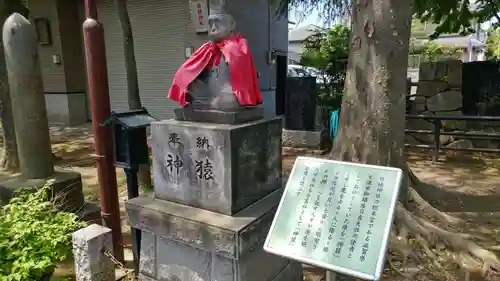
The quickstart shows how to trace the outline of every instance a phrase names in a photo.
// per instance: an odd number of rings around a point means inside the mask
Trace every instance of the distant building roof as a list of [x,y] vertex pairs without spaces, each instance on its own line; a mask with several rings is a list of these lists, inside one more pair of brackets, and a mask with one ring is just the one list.
[[289,42],[299,42],[304,41],[310,36],[320,32],[322,29],[321,27],[314,25],[310,24],[312,25],[308,25],[296,28],[289,31]]

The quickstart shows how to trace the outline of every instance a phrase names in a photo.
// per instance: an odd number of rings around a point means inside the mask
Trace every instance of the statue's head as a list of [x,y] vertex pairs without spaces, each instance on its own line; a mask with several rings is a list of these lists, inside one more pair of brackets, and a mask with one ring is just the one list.
[[208,18],[209,28],[208,35],[211,41],[218,42],[225,39],[233,33],[235,29],[235,22],[233,18],[229,13],[225,12],[221,5],[217,5],[213,4],[215,5],[210,5],[210,13]]

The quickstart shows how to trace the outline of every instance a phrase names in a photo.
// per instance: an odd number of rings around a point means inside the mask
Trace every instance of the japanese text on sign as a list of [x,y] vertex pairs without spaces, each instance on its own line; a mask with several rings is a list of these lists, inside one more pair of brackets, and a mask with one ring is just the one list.
[[400,169],[318,159],[299,157],[296,161],[267,238],[264,248],[269,252],[345,274],[365,279],[378,280],[383,269],[388,237],[397,200],[402,174]]

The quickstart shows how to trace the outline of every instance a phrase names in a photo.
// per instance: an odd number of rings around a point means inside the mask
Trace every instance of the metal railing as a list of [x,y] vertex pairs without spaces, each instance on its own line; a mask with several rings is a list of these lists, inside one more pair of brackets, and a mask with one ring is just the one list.
[[405,147],[419,148],[424,149],[433,149],[433,161],[437,161],[439,156],[440,151],[448,150],[455,151],[487,152],[490,153],[500,153],[500,149],[492,148],[470,148],[448,147],[441,147],[440,136],[446,135],[447,136],[455,136],[463,138],[461,139],[478,140],[496,140],[500,141],[500,133],[492,132],[478,132],[456,131],[446,132],[448,131],[442,131],[442,121],[465,121],[488,122],[498,122],[499,127],[500,129],[500,117],[490,116],[440,116],[418,115],[406,115],[406,120],[415,119],[425,120],[434,124],[434,130],[418,130],[406,129],[405,132],[407,135],[420,134],[433,135],[433,145],[425,145],[405,144]]

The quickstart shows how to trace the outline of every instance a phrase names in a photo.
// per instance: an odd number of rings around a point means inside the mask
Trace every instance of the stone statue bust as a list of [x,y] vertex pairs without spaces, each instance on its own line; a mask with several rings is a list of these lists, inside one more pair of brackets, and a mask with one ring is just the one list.
[[193,54],[179,69],[174,77],[173,83],[169,93],[169,98],[177,102],[185,108],[194,108],[200,110],[212,110],[226,112],[233,112],[250,107],[254,107],[262,103],[262,99],[257,80],[257,76],[250,51],[246,40],[235,31],[235,22],[232,16],[224,11],[221,6],[213,5],[210,8],[208,36],[210,40],[197,50]]
[[[228,62],[222,54],[219,66],[214,65],[211,69],[204,69],[200,75],[192,82],[188,88],[188,97],[194,104],[209,104],[209,108],[224,111],[236,109],[241,107],[240,103],[232,91],[232,85]],[[208,37],[213,43],[218,43],[225,39],[229,38],[235,31],[235,22],[231,15],[223,13],[220,11],[216,13],[213,11],[217,9],[212,8],[208,19],[209,25]]]

